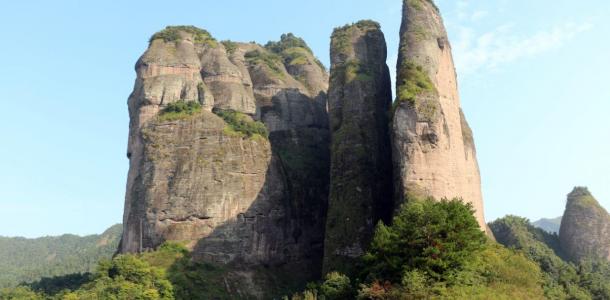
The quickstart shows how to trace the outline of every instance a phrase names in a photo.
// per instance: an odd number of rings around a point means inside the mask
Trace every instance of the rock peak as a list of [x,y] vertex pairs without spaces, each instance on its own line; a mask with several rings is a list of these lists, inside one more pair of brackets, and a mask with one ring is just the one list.
[[329,116],[331,135],[331,153],[330,192],[328,206],[325,243],[324,272],[339,271],[346,273],[353,271],[354,260],[366,251],[372,237],[374,226],[381,220],[388,222],[393,209],[392,197],[391,148],[387,115],[391,105],[391,84],[389,70],[386,64],[387,52],[384,34],[380,31],[378,23],[370,21],[363,21],[335,29],[331,39],[331,70],[329,94]]
[[588,196],[592,196],[592,195],[588,189],[587,187],[575,187],[568,195],[568,201],[572,201],[579,200],[581,196],[582,197]]
[[438,9],[432,0],[404,0],[403,5],[403,18],[401,28],[396,87],[397,95],[393,108],[392,135],[396,197],[399,201],[404,200],[406,195],[421,197],[431,196],[436,199],[459,197],[473,204],[481,228],[486,228],[483,211],[483,203],[480,176],[473,134],[461,108],[457,84],[457,77],[447,33]]
[[586,259],[610,259],[610,216],[608,213],[585,187],[576,187],[568,196],[566,207],[559,231],[559,236],[562,249],[573,261],[577,262]]

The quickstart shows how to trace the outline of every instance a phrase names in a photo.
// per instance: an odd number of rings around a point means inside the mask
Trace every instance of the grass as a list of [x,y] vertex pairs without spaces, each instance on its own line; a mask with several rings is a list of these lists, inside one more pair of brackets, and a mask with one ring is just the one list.
[[226,51],[229,55],[233,54],[238,47],[238,45],[237,43],[230,40],[226,40],[221,42],[224,46],[226,50]]
[[211,35],[208,31],[198,28],[194,26],[167,26],[166,28],[156,33],[150,38],[149,43],[151,43],[155,40],[160,39],[164,40],[166,42],[176,42],[182,39],[181,32],[187,33],[193,35],[193,42],[196,44],[204,44],[213,47],[217,47],[217,42]]
[[361,20],[361,21],[340,27],[334,28],[331,38],[331,46],[340,52],[346,52],[349,48],[352,31],[356,28],[362,31],[381,30],[380,24],[374,21],[370,20]]
[[168,104],[161,112],[158,118],[161,122],[173,121],[186,119],[201,111],[201,104],[195,101],[189,101],[179,100],[179,101]]
[[398,100],[402,102],[405,101],[415,106],[417,96],[426,93],[435,93],[436,89],[433,83],[423,68],[423,67],[411,61],[407,61],[402,67],[400,71],[400,77],[402,81],[398,87]]
[[371,71],[362,64],[357,59],[349,60],[341,65],[337,65],[334,69],[331,75],[333,82],[337,80],[342,84],[346,84],[351,82],[355,80],[368,82],[374,80],[374,76]]
[[282,57],[272,52],[267,51],[263,50],[254,50],[246,53],[245,56],[246,61],[251,64],[264,66],[270,71],[274,74],[280,77],[284,76],[283,70],[281,66],[283,66]]
[[294,47],[296,48],[291,48],[284,50],[281,54],[283,57],[286,64],[291,66],[298,65],[305,65],[309,63],[309,61],[307,55],[306,49],[299,47]]
[[227,124],[224,130],[224,133],[231,136],[244,136],[250,138],[261,138],[268,139],[268,132],[265,126],[262,122],[255,121],[250,117],[242,113],[231,110],[227,110],[215,109],[213,112],[224,120]]

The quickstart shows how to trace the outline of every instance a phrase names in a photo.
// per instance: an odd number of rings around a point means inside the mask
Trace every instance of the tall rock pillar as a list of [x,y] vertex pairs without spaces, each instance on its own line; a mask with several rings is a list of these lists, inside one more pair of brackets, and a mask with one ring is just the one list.
[[475,215],[481,227],[486,228],[483,211],[483,203],[480,176],[472,132],[461,109],[456,76],[450,45],[444,25],[438,9],[431,0],[404,0],[402,25],[400,31],[400,45],[397,69],[397,97],[393,114],[392,127],[393,158],[396,193],[397,199],[402,200],[409,195],[418,196],[431,196],[437,199],[460,197],[473,204],[476,211]]
[[392,186],[391,147],[389,134],[388,115],[392,100],[390,75],[386,62],[387,51],[384,36],[376,22],[370,21],[362,21],[355,24],[335,29],[331,43],[331,74],[329,92],[329,119],[331,134],[331,182],[326,229],[324,265],[324,272],[337,271],[349,273],[354,259],[364,254],[373,234],[374,227],[380,219],[388,220],[392,212]]

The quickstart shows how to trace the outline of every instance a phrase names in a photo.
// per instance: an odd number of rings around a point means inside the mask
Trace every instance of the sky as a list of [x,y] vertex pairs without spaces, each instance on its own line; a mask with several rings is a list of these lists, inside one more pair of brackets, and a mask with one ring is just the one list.
[[[333,28],[362,19],[374,19],[381,23],[388,45],[388,65],[395,70],[401,12],[401,0],[260,0],[256,1],[216,0],[169,1],[149,0],[113,1],[25,0],[0,3],[0,102],[2,110],[0,124],[0,235],[34,237],[67,233],[83,235],[101,232],[122,219],[128,161],[126,155],[128,124],[127,99],[135,80],[134,63],[146,49],[149,36],[168,25],[194,25],[208,30],[219,40],[254,41],[261,43],[278,39],[282,33],[292,32],[305,39],[324,64],[329,65],[329,40]],[[608,72],[610,68],[610,0],[573,1],[561,0],[437,0],[449,33],[459,78],[462,106],[474,132],[482,178],[487,221],[509,214],[535,219],[562,215],[567,196],[574,186],[587,186],[604,207],[610,208],[610,117],[610,88]]]

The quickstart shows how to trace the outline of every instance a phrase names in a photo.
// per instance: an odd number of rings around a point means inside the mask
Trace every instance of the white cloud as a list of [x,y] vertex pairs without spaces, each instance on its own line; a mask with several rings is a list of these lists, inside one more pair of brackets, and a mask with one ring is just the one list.
[[590,23],[583,23],[581,24],[570,23],[563,25],[554,27],[548,30],[540,31],[531,35],[521,36],[512,34],[511,29],[515,26],[510,24],[501,26],[492,31],[480,34],[478,34],[472,29],[468,27],[458,27],[457,43],[453,45],[457,69],[462,74],[466,74],[471,73],[480,69],[493,69],[499,66],[524,58],[530,58],[561,46],[573,38],[580,33],[590,30],[594,26]]

